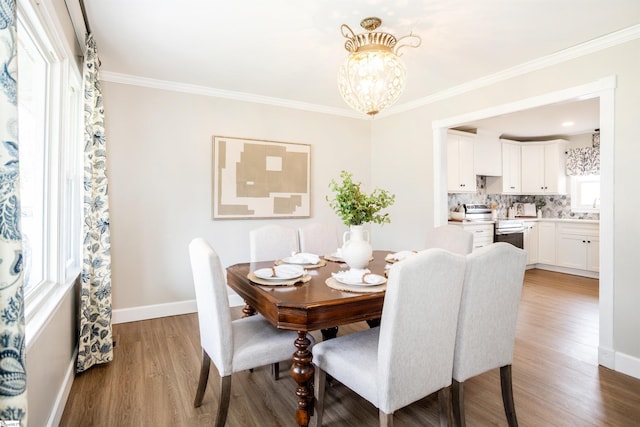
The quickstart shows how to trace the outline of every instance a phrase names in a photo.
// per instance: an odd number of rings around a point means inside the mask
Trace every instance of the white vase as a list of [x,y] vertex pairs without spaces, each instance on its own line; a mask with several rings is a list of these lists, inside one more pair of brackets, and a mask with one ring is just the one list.
[[341,251],[342,257],[349,267],[355,269],[363,269],[368,265],[372,254],[372,248],[369,241],[369,234],[368,230],[364,230],[362,225],[358,225],[356,226],[351,226],[349,231],[345,232],[343,235],[343,245]]

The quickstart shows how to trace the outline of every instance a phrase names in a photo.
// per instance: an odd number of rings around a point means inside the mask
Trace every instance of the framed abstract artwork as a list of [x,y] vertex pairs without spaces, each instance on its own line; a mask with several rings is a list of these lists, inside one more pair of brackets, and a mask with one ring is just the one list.
[[310,216],[310,184],[311,146],[306,144],[293,143],[218,136],[213,136],[213,178],[212,207],[214,220],[227,219],[304,218]]

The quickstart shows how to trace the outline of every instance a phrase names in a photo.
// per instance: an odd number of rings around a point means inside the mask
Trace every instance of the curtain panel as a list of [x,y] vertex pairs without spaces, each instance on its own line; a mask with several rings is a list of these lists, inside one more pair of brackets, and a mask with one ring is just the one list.
[[23,253],[20,220],[21,211],[20,206],[18,122],[17,93],[17,53],[16,4],[15,0],[0,0],[0,187],[0,285],[0,421],[18,421],[21,426],[27,426],[27,417],[26,358],[24,332],[25,325],[24,318],[23,281]]
[[600,175],[600,152],[599,147],[583,147],[581,148],[575,148],[567,150],[566,167],[566,172],[568,176],[591,175]]
[[106,168],[106,142],[104,128],[104,112],[99,74],[99,61],[96,44],[90,33],[86,38],[85,57],[83,68],[84,88],[84,116],[85,120],[84,143],[84,184],[83,265],[81,277],[79,345],[76,369],[80,373],[94,365],[111,361],[113,357],[111,287],[111,265],[108,190]]

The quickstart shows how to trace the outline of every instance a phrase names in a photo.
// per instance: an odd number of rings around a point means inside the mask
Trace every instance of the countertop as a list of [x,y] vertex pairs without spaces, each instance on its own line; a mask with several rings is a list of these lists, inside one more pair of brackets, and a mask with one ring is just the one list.
[[[513,219],[518,219],[524,221],[547,222],[573,223],[590,224],[599,224],[599,220],[578,219],[568,218],[545,218],[521,217],[517,217]],[[460,221],[454,220],[448,220],[448,223],[453,225],[460,224],[470,225],[473,224],[494,224],[496,220],[464,220]]]

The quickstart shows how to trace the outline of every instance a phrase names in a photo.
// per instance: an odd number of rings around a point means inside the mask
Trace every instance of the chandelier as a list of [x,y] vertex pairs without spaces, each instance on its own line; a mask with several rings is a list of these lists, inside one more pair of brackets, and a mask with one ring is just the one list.
[[[345,101],[354,109],[373,116],[396,101],[404,90],[406,79],[406,68],[398,53],[401,48],[406,47],[417,48],[421,43],[421,37],[411,34],[397,39],[391,34],[383,32],[374,32],[381,24],[381,20],[376,17],[370,17],[362,20],[360,24],[369,33],[357,34],[346,24],[342,24],[341,29],[342,34],[346,39],[345,48],[350,54],[340,68],[338,76],[338,88]],[[406,40],[405,44],[400,44],[401,40]]]

